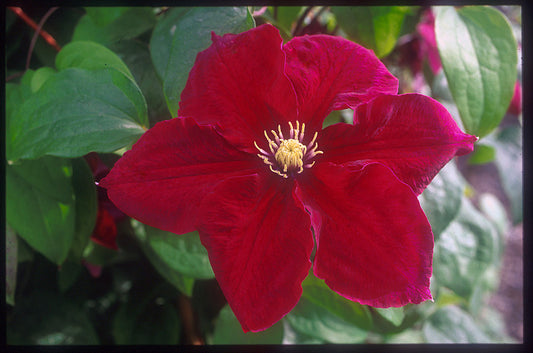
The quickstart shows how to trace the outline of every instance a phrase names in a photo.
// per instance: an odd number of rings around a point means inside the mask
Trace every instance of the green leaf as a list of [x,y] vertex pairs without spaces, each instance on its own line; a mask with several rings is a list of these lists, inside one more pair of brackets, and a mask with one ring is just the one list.
[[121,8],[111,7],[86,7],[87,14],[81,18],[75,28],[72,41],[88,40],[107,45],[123,39],[130,39],[135,38],[153,28],[156,23],[156,19],[152,8],[142,7]]
[[432,227],[433,233],[437,239],[441,233],[449,225],[459,212],[460,206],[465,184],[465,181],[457,169],[454,162],[450,162],[439,172],[428,186],[419,197],[420,204],[426,215]]
[[114,68],[133,80],[133,76],[124,62],[113,52],[104,46],[100,44],[88,41],[78,41],[76,42],[72,42],[63,47],[56,57],[56,67],[61,71],[70,68],[77,68],[89,70],[94,70],[110,68]]
[[284,331],[283,344],[323,344],[328,343],[324,340],[313,336],[307,335],[296,330],[288,323],[287,319],[283,319],[282,321],[284,325]]
[[455,306],[448,306],[440,309],[427,319],[423,327],[423,333],[428,343],[491,343],[490,339],[475,323],[471,316]]
[[503,14],[494,8],[483,6],[466,6],[458,9],[451,7],[441,7],[437,12],[435,27],[437,43],[443,67],[453,98],[456,103],[467,132],[482,137],[486,135],[499,125],[508,107],[514,92],[517,73],[517,44],[510,25]]
[[15,293],[17,276],[18,258],[18,240],[16,235],[12,228],[6,225],[5,251],[6,259],[6,275],[5,279],[6,299],[6,303],[11,305],[15,305]]
[[25,161],[19,164],[6,166],[6,218],[9,225],[33,248],[41,253],[51,261],[60,265],[65,260],[74,238],[75,226],[75,197],[71,182],[72,174],[72,166],[69,160],[53,157],[44,157],[37,160]]
[[126,7],[85,7],[84,9],[87,15],[96,25],[101,26],[105,26],[111,23],[116,20],[126,12],[130,8]]
[[472,294],[473,289],[487,269],[494,263],[498,261],[499,247],[499,241],[497,233],[490,222],[464,197],[457,217],[441,234],[435,246],[433,272],[438,283],[451,289],[459,295],[466,298]]
[[494,160],[499,172],[503,187],[511,203],[513,224],[520,223],[523,219],[523,177],[522,172],[523,168],[522,135],[522,129],[518,126],[510,126],[497,133],[493,143],[496,149],[496,159]]
[[169,10],[163,19],[159,21],[153,32],[150,44],[151,55],[157,72],[163,80],[163,88],[168,108],[172,116],[176,116],[181,92],[185,86],[190,71],[193,66],[197,53],[207,48],[211,43],[211,32],[221,35],[228,33],[238,33],[249,29],[255,26],[253,18],[246,7],[196,7],[194,8],[177,8]]
[[483,144],[475,144],[473,153],[469,157],[468,163],[474,165],[485,164],[493,161],[495,157],[496,153],[495,149],[491,146]]
[[286,317],[291,326],[296,330],[306,335],[322,339],[331,343],[344,343],[344,344],[364,342],[368,333],[367,331],[346,321],[329,311],[325,308],[313,302],[302,296],[297,305]]
[[398,326],[402,323],[404,318],[405,318],[405,315],[403,307],[392,307],[388,308],[375,308],[376,312],[388,321],[392,323],[394,326]]
[[405,16],[409,9],[408,7],[394,6],[379,6],[347,7],[343,6],[341,7],[332,7],[331,10],[337,18],[337,22],[347,35],[352,40],[375,52],[376,56],[380,58],[385,56],[393,50],[400,33]]
[[6,336],[8,344],[19,345],[92,345],[99,344],[98,337],[83,308],[76,304],[68,298],[60,296],[56,293],[45,290],[39,290],[27,296],[21,297],[14,309],[7,322],[7,329]]
[[73,174],[72,177],[72,184],[76,200],[75,207],[76,216],[75,223],[75,234],[70,253],[74,261],[78,262],[82,259],[84,250],[89,242],[93,230],[95,226],[98,206],[96,188],[91,170],[86,161],[82,158],[72,159]]
[[46,154],[64,157],[79,157],[92,151],[101,152],[111,152],[133,143],[144,133],[147,122],[146,102],[135,82],[113,68],[91,71],[75,68],[69,68],[58,73],[53,77],[47,80],[40,90],[30,97],[17,111],[10,125],[11,154],[8,159],[15,160],[21,158],[37,158]]
[[215,323],[215,327],[211,344],[281,344],[283,339],[283,326],[281,321],[276,323],[272,327],[260,332],[252,332],[244,333],[241,325],[228,305],[226,305],[220,312],[218,317]]
[[36,70],[32,77],[31,84],[31,91],[34,92],[38,91],[41,86],[42,86],[44,82],[54,75],[56,72],[55,70],[49,67],[43,67],[37,70]]
[[507,214],[505,208],[498,198],[492,194],[487,193],[483,193],[479,198],[479,203],[480,209],[489,220],[494,224],[502,238],[506,232],[509,227],[509,223],[507,218]]
[[170,283],[187,296],[192,296],[192,292],[195,278],[201,278],[206,279],[214,277],[205,248],[201,244],[197,232],[190,233],[183,235],[178,235],[147,226],[137,221],[133,220],[131,222],[136,236],[139,241],[144,253],[157,271],[160,274]]
[[140,344],[148,344],[157,345],[161,344],[170,345],[178,344],[180,337],[181,323],[176,309],[165,290],[164,285],[161,285],[155,288],[134,288],[129,296],[129,300],[121,305],[114,318],[112,331],[116,344],[127,344],[131,345]]
[[355,302],[349,300],[341,296],[334,292],[326,285],[324,281],[314,276],[311,271],[302,284],[303,292],[302,296],[314,304],[327,310],[332,314],[340,318],[348,323],[352,324],[366,330],[370,329],[372,325],[371,315],[367,307]]
[[162,83],[156,72],[152,62],[148,45],[135,40],[123,40],[110,45],[110,48],[124,61],[131,71],[143,94],[146,99],[150,124],[151,127],[157,122],[172,118],[168,111],[163,91]]
[[208,256],[207,251],[201,242],[197,231],[181,235],[179,235],[151,227],[145,225],[146,233],[146,244],[150,246],[163,262],[176,271],[191,277],[201,279],[207,279],[214,278],[214,274]]
[[5,104],[5,114],[6,112],[5,128],[6,156],[11,156],[11,123],[15,118],[15,113],[33,93],[31,87],[31,82],[35,73],[33,70],[27,70],[19,84],[6,83],[5,88],[6,99]]
[[291,32],[292,26],[296,21],[298,17],[302,10],[302,6],[279,6],[276,8],[277,18],[277,25],[281,26],[285,30],[289,33]]
[[387,339],[386,342],[388,344],[411,344],[426,343],[424,339],[423,334],[419,330],[409,329],[397,334],[396,334]]

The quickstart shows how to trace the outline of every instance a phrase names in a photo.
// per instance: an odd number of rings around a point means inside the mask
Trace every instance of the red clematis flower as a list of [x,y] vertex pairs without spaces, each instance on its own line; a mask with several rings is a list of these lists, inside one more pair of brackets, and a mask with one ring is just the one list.
[[[126,213],[146,224],[176,233],[183,233],[198,229],[202,242],[207,249],[215,275],[230,305],[245,331],[258,331],[271,326],[295,306],[302,293],[301,283],[308,273],[314,242],[317,248],[312,271],[334,291],[351,300],[378,307],[400,306],[431,299],[429,284],[432,268],[433,234],[416,197],[453,156],[471,152],[476,138],[461,132],[446,109],[433,99],[415,94],[396,96],[398,83],[372,52],[343,38],[324,35],[296,37],[284,45],[278,31],[272,25],[264,25],[239,34],[213,35],[213,44],[198,55],[181,98],[178,118],[155,124],[117,163],[100,185],[106,187],[111,200]],[[322,129],[323,120],[333,109],[355,108],[354,124],[339,123]]]

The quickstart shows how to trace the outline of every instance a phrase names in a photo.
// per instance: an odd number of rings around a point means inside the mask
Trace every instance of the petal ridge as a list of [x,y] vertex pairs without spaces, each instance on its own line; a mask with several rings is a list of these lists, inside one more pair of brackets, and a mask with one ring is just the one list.
[[99,185],[107,189],[107,193],[111,201],[126,214],[148,225],[179,234],[195,230],[196,219],[200,211],[200,202],[220,181],[235,175],[248,174],[262,167],[255,156],[236,150],[210,126],[200,126],[192,118],[175,118],[158,123],[144,134],[120,159],[105,178],[100,181]]
[[311,169],[306,180],[298,184],[296,192],[310,214],[317,241],[317,248],[313,269],[316,276],[324,280],[331,289],[345,297],[363,304],[379,307],[402,306],[408,303],[418,303],[431,298],[429,283],[432,270],[433,235],[429,224],[411,188],[396,177],[388,167],[377,163],[354,166],[336,165],[332,163],[322,162]]
[[277,185],[258,174],[230,178],[219,184],[213,193],[204,199],[207,211],[202,218],[198,228],[202,242],[207,249],[216,278],[230,306],[241,324],[244,331],[260,331],[266,329],[286,315],[297,304],[302,292],[301,283],[307,275],[311,264],[309,259],[313,245],[311,234],[309,217],[292,194],[292,183],[288,182],[284,185]]

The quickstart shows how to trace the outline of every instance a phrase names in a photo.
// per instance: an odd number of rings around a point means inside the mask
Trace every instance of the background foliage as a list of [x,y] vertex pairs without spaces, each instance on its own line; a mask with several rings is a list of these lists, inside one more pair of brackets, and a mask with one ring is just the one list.
[[[502,258],[511,230],[522,229],[522,117],[519,91],[520,83],[521,7],[381,7],[155,8],[8,8],[6,15],[6,145],[6,271],[7,343],[12,344],[257,344],[366,343],[471,343],[518,342],[522,337],[508,329],[503,314],[488,304],[501,283]],[[219,34],[241,32],[267,21],[279,28],[285,41],[298,35],[324,33],[346,37],[371,49],[400,80],[400,93],[417,92],[433,96],[445,105],[465,131],[480,137],[473,154],[448,163],[419,198],[436,236],[431,288],[435,301],[400,308],[378,309],[360,305],[337,295],[311,273],[303,283],[303,297],[286,317],[264,332],[244,334],[216,283],[208,258],[196,232],[179,236],[143,225],[116,210],[95,182],[101,179],[117,159],[154,123],[175,117],[181,93],[197,53],[209,46],[211,30]],[[353,120],[350,111],[333,112],[323,124]],[[49,38],[32,30],[30,20],[41,21]],[[493,188],[486,189],[486,170],[492,171]]]

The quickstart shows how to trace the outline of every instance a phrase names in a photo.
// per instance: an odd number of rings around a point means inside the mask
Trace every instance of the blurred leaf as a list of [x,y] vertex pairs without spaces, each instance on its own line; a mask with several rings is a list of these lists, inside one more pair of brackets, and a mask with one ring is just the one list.
[[283,339],[283,344],[301,344],[299,345],[306,344],[321,344],[328,343],[321,339],[313,336],[307,335],[298,331],[293,329],[291,325],[289,324],[288,320],[284,318],[282,321],[284,330]]
[[89,242],[93,230],[95,226],[98,206],[96,188],[91,170],[85,160],[81,158],[71,160],[73,169],[72,184],[76,200],[75,207],[76,214],[75,225],[75,234],[71,249],[71,253],[73,260],[78,262],[82,259],[84,250]]
[[436,297],[436,306],[440,308],[445,306],[454,305],[466,304],[466,300],[462,297],[459,296],[452,291],[445,287],[440,287],[438,293]]
[[475,323],[471,316],[455,306],[448,306],[440,309],[431,316],[424,324],[423,329],[423,333],[428,343],[491,343],[490,338],[484,333],[480,329]]
[[5,251],[6,261],[5,285],[6,293],[6,303],[11,305],[15,305],[15,295],[17,275],[18,259],[18,240],[16,235],[12,228],[6,225]]
[[46,290],[42,290],[20,298],[12,314],[7,321],[7,330],[6,334],[7,344],[18,345],[90,345],[99,344],[98,338],[92,325],[81,307],[67,298]]
[[450,7],[444,7],[438,8],[435,25],[437,43],[444,71],[446,75],[450,90],[459,110],[463,123],[468,133],[482,137],[488,134],[499,124],[505,113],[513,95],[517,72],[517,44],[509,24],[504,15],[499,11],[493,8],[484,6],[467,6],[457,9]]
[[439,284],[446,286],[462,297],[468,297],[484,272],[494,263],[498,262],[499,246],[499,240],[495,230],[492,225],[467,199],[463,198],[458,216],[441,234],[435,245],[434,262],[433,269],[434,275]]
[[493,194],[485,193],[480,196],[479,201],[479,205],[481,210],[488,219],[494,224],[502,239],[509,226],[508,222],[507,215],[505,208],[501,202]]
[[387,338],[386,343],[389,344],[411,344],[426,343],[426,342],[422,333],[420,330],[409,329],[404,331],[400,333]]
[[71,246],[74,237],[75,225],[75,197],[71,182],[72,172],[72,166],[70,160],[54,157],[44,157],[37,160],[30,160],[14,165],[6,165],[6,221],[30,246],[44,255],[51,261],[57,264],[63,263]]
[[105,267],[115,262],[118,262],[121,254],[116,251],[106,247],[99,245],[92,241],[89,241],[83,253],[83,257],[85,261],[93,265]]
[[404,6],[365,6],[349,7],[344,6],[340,7],[332,7],[331,10],[335,15],[340,26],[347,34],[350,39],[369,49],[373,50],[377,57],[381,58],[390,53],[394,48],[398,39],[406,13],[409,12],[409,8]]
[[375,308],[376,312],[388,321],[392,323],[394,326],[398,326],[402,323],[405,316],[403,307],[392,307],[388,308]]
[[17,238],[17,245],[18,249],[17,254],[17,260],[19,264],[25,262],[29,262],[33,261],[35,254],[34,256],[34,251],[22,238],[18,237]]
[[72,41],[87,40],[97,42],[104,45],[108,45],[122,39],[131,39],[139,36],[154,27],[156,19],[152,8],[144,7],[116,8],[117,7],[86,7],[87,15],[82,17],[75,28]]
[[502,181],[503,187],[511,203],[513,224],[521,223],[523,216],[523,180],[522,172],[523,168],[522,135],[522,129],[518,126],[510,126],[497,133],[493,143],[496,149],[496,156],[495,163],[498,169],[500,177]]
[[465,181],[459,172],[454,162],[449,162],[435,177],[432,181],[419,197],[420,203],[431,225],[436,240],[457,215],[459,211],[465,183]]
[[101,26],[105,26],[111,23],[116,20],[126,12],[128,11],[129,7],[84,7],[87,14],[96,25]]
[[298,17],[302,10],[302,6],[277,6],[276,10],[277,16],[277,25],[279,25],[290,34],[292,27],[293,23],[295,23]]
[[165,290],[164,285],[161,285],[155,288],[132,288],[128,301],[122,304],[119,308],[113,320],[113,334],[116,344],[124,344],[133,345],[137,344],[166,345],[174,345],[179,343],[181,326],[181,323],[176,309]]
[[215,324],[215,328],[212,340],[212,344],[277,344],[281,344],[283,337],[283,326],[281,321],[276,323],[272,327],[260,332],[252,332],[244,333],[241,325],[228,305],[226,305],[220,312]]
[[110,68],[116,69],[123,74],[133,80],[133,76],[125,63],[112,51],[100,44],[88,41],[78,41],[67,44],[58,54],[56,58],[56,67],[61,71],[70,68],[78,68],[88,70],[96,70]]
[[347,299],[334,292],[328,287],[324,281],[314,276],[311,271],[302,284],[303,291],[302,296],[311,302],[327,310],[332,314],[334,314],[348,323],[355,325],[363,329],[367,330],[372,327],[372,320],[371,315],[367,307]]
[[38,91],[41,86],[42,86],[44,82],[54,75],[56,72],[55,70],[49,67],[43,67],[37,70],[36,70],[32,77],[31,84],[31,91],[34,92]]
[[501,313],[494,308],[490,306],[486,305],[482,309],[479,320],[479,325],[482,330],[491,338],[492,342],[497,343],[519,343],[514,338],[510,337],[507,333],[507,328],[505,322]]
[[211,32],[221,35],[227,33],[238,33],[249,29],[255,26],[253,18],[246,7],[199,7],[189,8],[182,7],[169,10],[157,24],[153,32],[150,44],[151,56],[157,72],[163,80],[163,88],[168,108],[173,117],[177,114],[181,92],[185,86],[190,71],[193,66],[197,53],[207,48],[211,43]]
[[6,141],[11,144],[11,154],[8,159],[15,160],[19,158],[36,158],[46,154],[67,157],[79,157],[92,151],[99,152],[111,152],[134,142],[144,133],[147,122],[146,104],[141,92],[134,82],[115,69],[107,69],[90,71],[74,68],[70,68],[58,73],[50,79],[18,109],[10,125],[10,138]]
[[291,326],[297,331],[309,336],[321,339],[331,343],[342,343],[347,344],[364,342],[367,336],[368,332],[344,320],[340,317],[334,314],[322,306],[317,304],[302,296],[296,306],[286,317]]
[[475,144],[473,153],[469,157],[468,163],[473,165],[484,164],[488,163],[494,160],[496,153],[495,149],[491,146],[483,144]]
[[150,126],[153,126],[156,122],[172,118],[169,114],[166,104],[161,81],[156,72],[152,62],[148,45],[135,40],[122,40],[110,45],[110,48],[124,61],[131,71],[143,94],[146,99],[148,110],[148,114],[150,122]]

